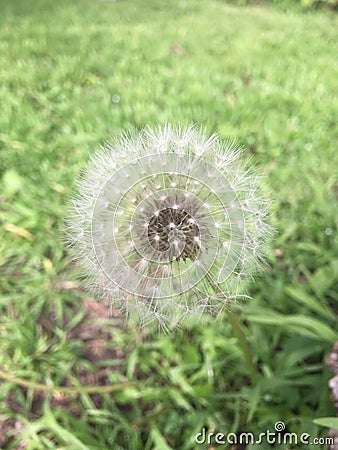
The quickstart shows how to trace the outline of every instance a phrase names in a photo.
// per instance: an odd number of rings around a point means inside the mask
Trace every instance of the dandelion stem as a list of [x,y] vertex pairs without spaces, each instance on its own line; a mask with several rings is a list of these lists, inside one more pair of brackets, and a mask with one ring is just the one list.
[[253,357],[249,346],[240,324],[233,312],[227,309],[227,315],[230,322],[232,326],[234,332],[238,340],[246,361],[247,366],[250,373],[251,383],[253,385],[257,384],[257,369],[253,361]]
[[[251,384],[254,385],[257,383],[257,378],[258,372],[256,367],[253,361],[253,356],[244,333],[242,329],[241,325],[236,316],[229,308],[226,312],[231,325],[233,329],[234,333],[238,340],[240,346],[242,350],[250,375]],[[208,272],[207,277],[211,285],[216,292],[220,292],[226,300],[227,296],[217,281],[210,272],[209,274]]]

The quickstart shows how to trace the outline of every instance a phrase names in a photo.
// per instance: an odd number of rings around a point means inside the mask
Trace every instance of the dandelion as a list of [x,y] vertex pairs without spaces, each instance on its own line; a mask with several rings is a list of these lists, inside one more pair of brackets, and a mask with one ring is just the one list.
[[105,144],[92,158],[78,184],[78,195],[72,202],[71,212],[68,222],[69,239],[79,264],[86,275],[87,285],[99,299],[106,299],[125,316],[136,317],[141,324],[156,320],[163,328],[176,325],[187,317],[216,316],[231,303],[245,297],[245,283],[263,262],[263,245],[269,235],[269,226],[265,223],[268,204],[262,197],[257,177],[252,174],[243,158],[243,151],[231,141],[222,142],[217,135],[208,136],[204,131],[194,126],[185,128],[166,125],[155,129],[146,128],[139,132],[123,134]]

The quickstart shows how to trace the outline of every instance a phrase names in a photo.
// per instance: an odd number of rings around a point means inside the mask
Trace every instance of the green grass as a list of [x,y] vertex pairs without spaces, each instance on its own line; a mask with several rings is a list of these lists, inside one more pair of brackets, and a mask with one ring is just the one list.
[[[197,122],[245,144],[266,180],[273,203],[271,222],[277,231],[269,252],[270,268],[249,288],[253,299],[241,308],[240,316],[260,373],[257,386],[250,386],[245,362],[226,317],[211,325],[199,325],[165,336],[149,333],[139,342],[139,330],[115,328],[115,322],[104,326],[115,330],[109,348],[122,350],[126,355],[109,377],[113,383],[129,381],[138,383],[117,392],[99,394],[100,409],[88,393],[83,392],[73,399],[81,414],[77,417],[70,411],[52,407],[53,391],[43,396],[38,409],[32,390],[7,379],[0,385],[1,419],[14,417],[21,425],[8,449],[17,449],[24,441],[29,450],[42,449],[207,449],[208,445],[196,445],[193,438],[203,427],[223,433],[244,431],[263,432],[279,420],[286,422],[289,431],[325,437],[326,430],[312,423],[315,418],[335,415],[327,385],[330,375],[323,362],[337,336],[338,239],[337,234],[337,131],[338,99],[336,94],[338,74],[337,16],[328,11],[304,12],[292,8],[285,12],[268,6],[235,7],[218,0],[200,1],[123,0],[115,2],[84,1],[0,1],[0,178],[1,182],[0,299],[0,367],[10,375],[47,386],[60,385],[67,375],[75,386],[80,384],[77,368],[97,369],[81,355],[84,344],[80,339],[67,340],[67,333],[83,319],[85,294],[73,287],[77,277],[62,241],[68,197],[74,192],[75,180],[91,152],[109,137],[122,129],[168,121]],[[55,326],[51,334],[40,324],[52,314]],[[63,322],[65,311],[78,311],[69,325]],[[101,361],[100,365],[113,365],[114,361]],[[111,101],[114,95],[120,96],[118,104]],[[14,397],[19,408],[10,407]]]

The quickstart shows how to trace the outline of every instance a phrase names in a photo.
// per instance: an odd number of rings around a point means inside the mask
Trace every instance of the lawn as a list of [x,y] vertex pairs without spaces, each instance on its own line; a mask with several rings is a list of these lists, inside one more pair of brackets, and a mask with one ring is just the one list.
[[[337,338],[338,247],[337,224],[338,205],[337,164],[338,71],[337,16],[330,10],[305,11],[298,7],[264,5],[238,6],[219,0],[136,0],[104,1],[0,0],[0,275],[0,372],[0,449],[140,450],[179,450],[218,448],[194,439],[204,428],[207,433],[273,432],[276,421],[285,422],[288,432],[325,438],[328,429],[313,424],[315,418],[336,415],[327,383],[332,374],[325,368],[325,360]],[[235,311],[250,345],[258,375],[256,384],[249,376],[244,357],[226,315],[167,334],[127,325],[119,317],[109,318],[108,309],[84,291],[64,241],[68,205],[78,177],[90,154],[111,136],[123,130],[166,122],[202,124],[211,132],[239,140],[263,177],[268,199],[272,201],[270,223],[276,231],[268,249],[268,268],[248,287],[252,299]],[[268,448],[290,449],[288,445],[263,445],[219,445],[233,450]]]

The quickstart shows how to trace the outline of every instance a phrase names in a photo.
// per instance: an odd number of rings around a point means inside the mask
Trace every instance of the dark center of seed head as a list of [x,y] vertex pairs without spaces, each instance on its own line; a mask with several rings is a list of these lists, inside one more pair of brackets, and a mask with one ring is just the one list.
[[156,251],[163,252],[168,252],[170,261],[176,259],[178,262],[181,258],[184,262],[188,258],[192,261],[196,259],[200,246],[200,235],[198,226],[192,216],[183,209],[175,208],[165,208],[155,213],[151,218],[148,225],[148,238],[151,245]]

